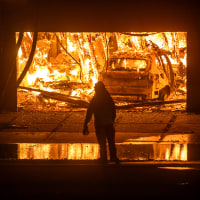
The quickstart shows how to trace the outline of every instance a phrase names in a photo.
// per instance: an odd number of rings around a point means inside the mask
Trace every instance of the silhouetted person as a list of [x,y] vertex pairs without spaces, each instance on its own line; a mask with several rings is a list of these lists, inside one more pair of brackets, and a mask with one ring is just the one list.
[[84,124],[84,128],[83,133],[85,135],[89,134],[87,125],[90,120],[92,116],[93,113],[94,115],[94,122],[96,133],[97,140],[100,146],[100,160],[103,164],[107,162],[107,155],[106,138],[107,140],[109,145],[110,159],[112,161],[116,161],[114,162],[119,163],[119,159],[118,159],[116,154],[115,137],[114,121],[116,116],[116,112],[115,105],[110,95],[106,89],[103,83],[104,82],[99,81],[99,82],[95,84],[95,94],[91,101],[90,102],[87,112]]

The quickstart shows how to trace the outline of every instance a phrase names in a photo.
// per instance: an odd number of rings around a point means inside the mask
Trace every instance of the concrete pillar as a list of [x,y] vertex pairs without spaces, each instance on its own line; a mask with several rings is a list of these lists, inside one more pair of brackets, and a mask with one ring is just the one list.
[[18,144],[0,144],[0,159],[18,159],[19,155],[18,154]]
[[188,49],[187,62],[188,60],[187,77],[187,111],[189,112],[193,112],[199,114],[200,114],[200,36],[199,25],[198,27],[196,22],[195,24],[195,18],[194,20],[194,24],[190,29],[188,32],[188,40],[187,38]]
[[13,112],[17,111],[17,97],[16,76],[16,49],[15,32],[1,30],[0,33],[0,112],[5,111]]
[[200,161],[200,144],[189,144],[187,145],[188,147],[187,153],[188,161]]

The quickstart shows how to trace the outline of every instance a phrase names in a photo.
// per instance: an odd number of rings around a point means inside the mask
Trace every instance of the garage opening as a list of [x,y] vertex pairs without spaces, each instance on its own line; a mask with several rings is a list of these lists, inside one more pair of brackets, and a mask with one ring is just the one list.
[[94,93],[94,85],[99,80],[103,81],[114,100],[117,108],[124,109],[129,109],[138,111],[169,110],[185,110],[187,90],[186,86],[187,78],[187,32],[22,32],[16,32],[16,41],[18,49],[17,62],[18,110],[38,110],[55,111],[86,108],[90,100]]

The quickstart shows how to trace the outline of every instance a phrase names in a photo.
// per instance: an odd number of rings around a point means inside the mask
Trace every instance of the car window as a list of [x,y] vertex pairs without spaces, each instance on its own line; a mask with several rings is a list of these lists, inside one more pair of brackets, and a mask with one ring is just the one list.
[[146,69],[147,65],[147,61],[146,60],[132,59],[124,58],[121,58],[117,59],[112,59],[110,63],[111,67],[112,70],[117,71],[124,71],[128,70],[133,71],[144,71]]

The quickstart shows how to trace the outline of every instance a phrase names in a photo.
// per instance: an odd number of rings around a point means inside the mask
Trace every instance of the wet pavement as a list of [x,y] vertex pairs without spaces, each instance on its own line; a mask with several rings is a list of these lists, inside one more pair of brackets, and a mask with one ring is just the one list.
[[[134,112],[130,111],[118,110],[117,114],[116,123],[116,130],[119,132],[149,132],[154,133],[166,131],[166,124],[172,124],[168,128],[168,132],[183,133],[191,133],[200,132],[200,127],[199,123],[200,119],[200,115],[197,115],[184,112],[172,112],[168,111],[158,112]],[[82,126],[85,118],[86,110],[73,110],[75,111],[61,112],[26,112],[8,113],[0,114],[0,124],[1,132],[19,131],[22,132],[38,132],[36,131],[45,132],[77,132],[82,131]],[[94,132],[93,124],[93,120],[90,123],[90,130]]]
[[[3,160],[73,160],[96,160],[100,158],[99,144],[95,143],[50,143],[46,144],[42,143],[21,143],[15,144],[0,144],[0,159]],[[185,142],[183,143],[176,140],[172,141],[162,142],[150,141],[152,142],[144,141],[139,141],[124,143],[117,143],[116,145],[118,158],[122,161],[196,161],[200,160],[200,156],[194,152],[199,150],[200,144],[189,144]]]
[[[84,137],[82,133],[83,124],[86,113],[86,109],[76,109],[76,110],[65,112],[21,112],[0,114],[0,151],[1,149],[0,159],[9,155],[8,159],[16,158],[17,159],[57,159],[80,160],[94,160],[99,158],[99,149],[94,131],[93,118],[89,124],[90,135]],[[153,112],[135,112],[127,110],[118,110],[115,126],[116,132],[116,140],[118,155],[121,160],[190,160],[200,160],[198,152],[200,141],[200,115],[188,113],[182,111],[172,112],[167,111]],[[8,151],[12,143],[13,152]]]
[[[83,122],[87,111],[82,109],[66,112],[21,112],[0,114],[0,139],[1,143],[64,143],[73,142],[96,143],[96,138],[94,132],[93,119],[89,124],[90,135],[86,137],[82,135]],[[166,134],[189,134],[194,135],[200,133],[200,115],[192,114],[180,111],[181,112],[172,112],[168,111],[158,112],[135,112],[122,110],[118,110],[115,126],[116,132],[116,142],[123,142],[133,137],[139,137],[149,135],[153,135],[162,137]]]
[[8,198],[20,197],[24,198],[35,199],[41,197],[46,199],[66,197],[73,199],[87,198],[91,199],[119,197],[124,199],[138,197],[143,198],[150,197],[161,198],[183,197],[191,198],[197,194],[200,186],[200,115],[183,112],[144,112],[118,111],[115,127],[116,127],[116,143],[118,155],[121,161],[120,166],[110,162],[105,165],[99,163],[97,159],[99,158],[99,147],[97,143],[94,131],[93,120],[89,123],[89,129],[90,133],[87,137],[82,135],[82,128],[86,110],[77,110],[67,112],[26,112],[8,113],[0,114],[0,169],[1,173],[0,192],[1,196]]

